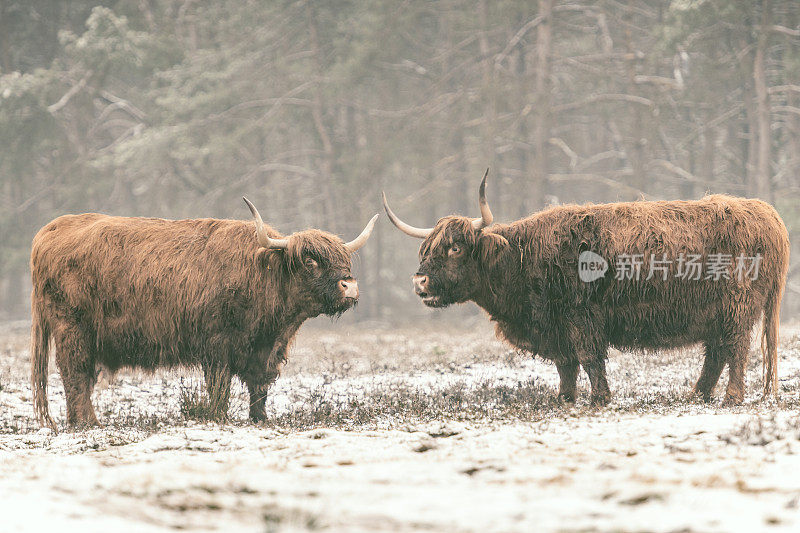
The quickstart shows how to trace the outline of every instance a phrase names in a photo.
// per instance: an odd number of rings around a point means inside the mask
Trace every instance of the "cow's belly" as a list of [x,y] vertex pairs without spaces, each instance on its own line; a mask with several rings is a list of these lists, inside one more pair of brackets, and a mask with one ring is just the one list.
[[754,323],[760,316],[764,306],[764,299],[760,291],[731,291],[710,295],[678,294],[668,298],[655,298],[649,302],[608,305],[604,310],[605,331],[610,345],[622,349],[644,349],[675,348],[718,339],[726,339],[751,332]]
[[687,314],[683,311],[674,310],[662,311],[640,310],[636,312],[629,310],[618,310],[610,313],[606,321],[606,335],[610,345],[622,350],[629,349],[646,349],[675,348],[695,344],[708,338],[714,326],[712,318],[703,314],[699,316]]
[[731,333],[726,328],[740,329],[752,327],[754,313],[758,311],[758,303],[749,300],[740,308],[749,309],[744,315],[732,316],[728,305],[717,301],[676,305],[666,305],[658,302],[593,305],[582,311],[576,308],[570,308],[548,313],[548,318],[534,311],[528,321],[514,323],[497,322],[497,333],[516,348],[553,360],[568,359],[579,356],[578,352],[601,350],[610,345],[621,350],[651,350],[679,348],[727,336]]
[[102,339],[98,353],[98,362],[112,370],[116,370],[122,367],[147,369],[166,368],[178,366],[192,366],[200,362],[199,353],[178,342],[167,342],[151,339],[137,331],[128,331],[121,335]]

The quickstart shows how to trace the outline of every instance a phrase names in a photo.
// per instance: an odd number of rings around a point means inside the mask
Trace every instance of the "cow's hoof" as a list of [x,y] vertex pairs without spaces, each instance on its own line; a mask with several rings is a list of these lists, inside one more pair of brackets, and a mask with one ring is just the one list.
[[610,394],[601,394],[599,395],[592,395],[590,401],[590,405],[593,407],[604,407],[608,405],[610,401]]
[[743,397],[738,396],[726,395],[722,403],[723,407],[730,407],[742,405],[743,401]]
[[713,399],[711,392],[702,391],[694,389],[689,397],[691,401],[692,400],[703,401],[701,402],[707,403],[711,402]]
[[566,404],[574,404],[575,402],[575,394],[573,393],[568,393],[560,392],[557,397],[559,401],[560,402]]
[[258,424],[262,423],[266,421],[266,414],[264,413],[253,413],[251,412],[249,416],[250,421],[253,423]]
[[68,420],[68,425],[70,429],[77,430],[83,430],[96,428],[100,426],[100,424],[96,417],[92,416],[91,418],[82,419],[78,419]]

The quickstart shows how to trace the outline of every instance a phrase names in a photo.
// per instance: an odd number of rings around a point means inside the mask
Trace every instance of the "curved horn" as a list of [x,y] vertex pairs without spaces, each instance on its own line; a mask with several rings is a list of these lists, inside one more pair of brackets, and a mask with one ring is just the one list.
[[372,218],[367,224],[361,234],[353,240],[345,244],[345,247],[351,252],[355,252],[365,244],[369,238],[373,230],[376,221],[380,214],[375,214]]
[[288,245],[288,239],[274,239],[269,237],[261,217],[255,206],[245,197],[243,197],[244,202],[246,203],[250,210],[256,223],[257,236],[260,246],[270,249],[285,249]]
[[493,216],[489,207],[486,197],[485,190],[487,177],[489,172],[489,168],[487,168],[482,180],[479,190],[479,202],[481,214],[481,217],[472,220],[473,229],[479,230],[492,224],[493,220]]
[[382,193],[383,197],[383,203],[386,213],[393,224],[399,229],[410,236],[422,239],[427,238],[433,230],[433,228],[428,228],[426,229],[414,227],[400,220],[391,210],[388,205],[385,193]]

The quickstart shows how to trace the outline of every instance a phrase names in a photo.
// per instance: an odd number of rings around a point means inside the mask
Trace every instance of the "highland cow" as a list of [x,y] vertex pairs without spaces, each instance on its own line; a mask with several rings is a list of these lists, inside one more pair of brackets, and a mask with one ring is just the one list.
[[269,386],[275,381],[297,330],[306,319],[322,314],[337,315],[354,306],[359,296],[357,282],[351,277],[351,254],[365,244],[373,229],[377,214],[355,240],[346,243],[331,233],[310,229],[284,237],[263,222],[255,207],[245,198],[256,224],[241,221],[213,219],[179,220],[116,217],[99,214],[68,215],[57,218],[42,228],[33,240],[31,259],[32,281],[32,380],[34,409],[41,424],[56,428],[47,406],[48,347],[52,340],[67,400],[67,422],[71,425],[94,425],[98,423],[90,399],[99,367],[114,371],[122,367],[149,369],[182,366],[202,366],[208,391],[222,391],[226,405],[232,376],[238,376],[247,386],[250,398],[249,417],[256,422],[265,419],[265,399]]
[[[789,242],[786,227],[773,207],[763,201],[714,194],[697,201],[642,201],[593,205],[566,205],[552,207],[510,224],[491,225],[493,218],[485,197],[486,174],[480,186],[481,218],[471,219],[459,216],[442,217],[432,229],[411,227],[396,217],[384,199],[384,207],[392,222],[405,233],[424,240],[419,251],[420,267],[413,279],[416,293],[428,307],[442,307],[471,300],[485,310],[496,323],[496,333],[516,348],[555,362],[560,378],[559,397],[574,402],[579,365],[589,375],[592,404],[604,405],[611,399],[605,369],[608,348],[653,351],[702,343],[705,350],[704,364],[693,392],[708,401],[725,365],[730,369],[725,404],[740,404],[744,397],[744,375],[753,326],[763,314],[764,395],[777,392],[777,345],[780,305],[789,263]],[[708,266],[708,271],[685,276],[690,263]],[[742,258],[750,259],[747,277],[736,271]],[[752,275],[752,264],[758,262],[757,276]]]

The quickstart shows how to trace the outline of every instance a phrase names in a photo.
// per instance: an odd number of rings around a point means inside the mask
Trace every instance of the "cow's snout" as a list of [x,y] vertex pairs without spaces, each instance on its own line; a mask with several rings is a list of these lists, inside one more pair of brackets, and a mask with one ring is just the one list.
[[422,297],[426,297],[428,294],[428,284],[429,280],[427,275],[415,274],[412,279],[414,286],[416,294]]
[[359,293],[357,281],[353,280],[339,280],[339,286],[342,292],[343,298],[351,298],[357,300],[359,296]]

